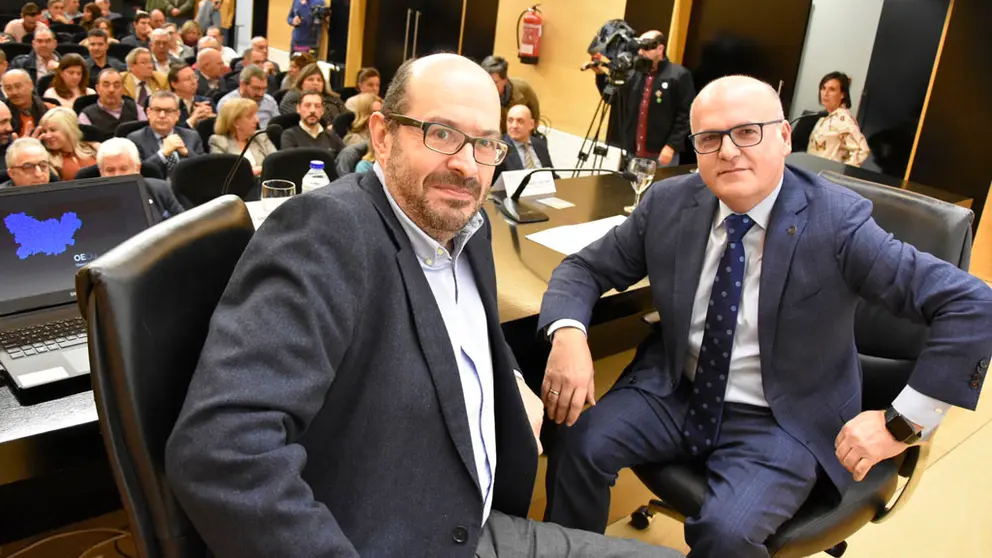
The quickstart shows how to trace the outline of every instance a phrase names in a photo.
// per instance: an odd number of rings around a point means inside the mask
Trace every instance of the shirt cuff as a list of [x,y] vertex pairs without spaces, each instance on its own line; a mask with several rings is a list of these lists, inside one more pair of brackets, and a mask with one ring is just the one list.
[[939,425],[949,410],[951,405],[923,394],[907,385],[893,401],[892,406],[897,412],[908,420],[923,427],[923,436],[927,437],[931,431]]
[[547,329],[547,338],[552,341],[554,332],[565,327],[571,327],[579,330],[586,336],[588,336],[586,328],[581,322],[573,319],[561,319],[552,323]]
[[521,381],[524,381],[524,378],[521,372],[515,369],[514,368],[513,372],[517,379]]
[[158,156],[163,163],[167,163],[168,162],[166,157],[161,149],[157,152]]

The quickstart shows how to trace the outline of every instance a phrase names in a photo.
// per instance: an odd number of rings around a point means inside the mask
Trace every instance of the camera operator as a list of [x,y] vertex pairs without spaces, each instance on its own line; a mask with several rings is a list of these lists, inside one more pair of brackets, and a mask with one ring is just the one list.
[[[662,31],[652,30],[641,35],[640,40],[654,42],[654,48],[639,49],[639,55],[652,63],[647,73],[634,70],[617,92],[613,105],[612,116],[614,136],[629,157],[655,158],[661,166],[677,166],[679,159],[679,152],[683,147],[689,131],[689,109],[695,93],[691,75],[684,67],[665,58],[666,39]],[[597,86],[602,94],[609,82],[609,71],[603,64],[595,68]]]

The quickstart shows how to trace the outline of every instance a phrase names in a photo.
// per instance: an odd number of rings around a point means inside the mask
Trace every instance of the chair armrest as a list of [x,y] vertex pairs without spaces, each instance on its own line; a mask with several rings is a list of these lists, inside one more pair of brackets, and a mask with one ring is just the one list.
[[908,502],[920,481],[926,469],[932,442],[937,430],[936,428],[927,440],[908,448],[903,454],[903,460],[898,472],[899,476],[907,478],[907,482],[892,502],[872,519],[872,523],[880,523],[886,520]]

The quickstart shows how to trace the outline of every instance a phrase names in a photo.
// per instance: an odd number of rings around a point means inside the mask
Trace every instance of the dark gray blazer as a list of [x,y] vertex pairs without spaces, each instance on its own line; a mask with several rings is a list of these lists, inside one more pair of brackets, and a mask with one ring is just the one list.
[[[181,504],[217,557],[474,556],[480,534],[483,507],[458,369],[442,316],[407,236],[397,220],[374,173],[343,177],[330,186],[289,200],[268,217],[249,244],[217,308],[182,411],[166,449],[167,475]],[[512,370],[516,365],[499,323],[489,220],[465,248],[487,315],[487,331],[493,356],[497,458],[492,508],[517,516],[527,515],[537,466],[537,451]]]
[[[521,170],[525,168],[524,162],[521,157],[512,139],[508,134],[504,134],[503,139],[510,147],[509,151],[503,162],[496,167],[493,178],[494,183],[503,171],[508,171]],[[547,168],[553,167],[548,148],[547,140],[538,136],[532,136],[531,143],[533,148],[538,157],[537,163],[540,167]]]
[[[159,169],[162,176],[168,176],[167,164],[157,155],[160,148],[158,140],[150,126],[146,126],[127,135],[127,139],[131,140],[138,148],[140,157],[143,165],[153,166]],[[177,125],[173,131],[180,136],[186,146],[188,154],[187,158],[205,154],[201,138],[197,132]]]
[[[854,192],[787,165],[780,194],[775,203],[764,242],[758,306],[761,370],[765,397],[781,427],[810,450],[841,492],[854,482],[835,455],[834,441],[843,425],[861,411],[861,375],[853,328],[854,314],[859,298],[882,305],[895,315],[930,325],[928,345],[919,357],[908,385],[923,394],[967,410],[976,408],[980,390],[970,377],[987,362],[992,344],[992,291],[981,281],[950,264],[894,239],[871,219],[872,203]],[[617,386],[634,386],[664,398],[682,381],[693,304],[718,200],[696,174],[666,180],[652,187],[631,217],[595,243],[568,258],[554,271],[543,301],[539,325],[541,329],[561,318],[572,318],[588,325],[594,303],[609,289],[623,290],[647,276],[662,327],[645,343]]]

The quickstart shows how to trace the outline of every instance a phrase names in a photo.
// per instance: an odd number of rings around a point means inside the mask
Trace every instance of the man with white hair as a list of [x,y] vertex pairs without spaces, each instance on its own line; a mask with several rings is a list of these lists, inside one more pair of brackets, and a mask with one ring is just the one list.
[[156,71],[152,54],[149,50],[139,47],[130,51],[126,58],[128,71],[122,74],[124,93],[137,101],[139,106],[145,106],[148,97],[159,90],[168,90],[167,74]]
[[[256,36],[251,39],[251,44],[250,49],[260,54],[262,62],[261,66],[267,75],[274,75],[280,72],[279,65],[270,60],[268,54],[268,41],[266,37],[262,36]],[[233,70],[237,71],[250,64],[250,55],[244,55],[242,60],[237,63]]]
[[10,62],[10,67],[26,70],[33,82],[37,83],[38,78],[45,76],[54,72],[58,67],[60,56],[55,50],[57,43],[54,34],[49,28],[39,28],[35,33],[32,42],[32,53],[17,56]]
[[173,41],[168,29],[154,29],[150,35],[150,50],[152,54],[152,60],[155,67],[155,71],[167,75],[172,64],[183,62],[172,55],[170,51],[173,47]]
[[[113,138],[101,143],[97,153],[97,163],[101,176],[108,177],[125,175],[140,174],[141,162],[138,150],[133,142],[124,138]],[[185,210],[177,199],[168,183],[160,179],[144,177],[144,180],[156,205],[156,214],[161,214],[162,221]]]
[[5,157],[9,178],[6,182],[0,183],[0,189],[17,186],[29,186],[46,184],[50,183],[50,162],[49,153],[39,140],[28,137],[15,140],[6,151]]
[[226,72],[227,67],[225,65],[221,53],[213,49],[201,49],[197,56],[197,94],[207,97],[212,97],[215,93],[219,91],[222,85],[222,79]]

